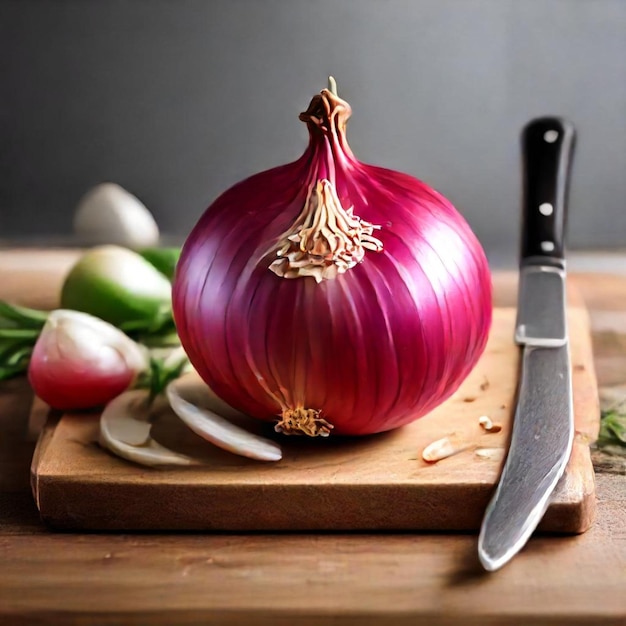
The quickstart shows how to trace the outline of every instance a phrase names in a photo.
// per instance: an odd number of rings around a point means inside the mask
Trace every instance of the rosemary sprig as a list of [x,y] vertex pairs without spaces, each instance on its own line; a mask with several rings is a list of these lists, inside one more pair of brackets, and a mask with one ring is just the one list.
[[626,455],[626,414],[614,409],[602,411],[599,435],[596,444],[598,448],[603,449],[609,448],[613,452],[622,448],[621,454]]
[[181,376],[190,365],[187,356],[181,348],[177,348],[164,357],[153,354],[150,358],[148,369],[140,375],[135,385],[136,388],[149,390],[149,402],[152,402],[157,396],[163,392],[169,383]]
[[[39,336],[48,318],[49,312],[16,305],[0,300],[0,381],[27,373],[32,352]],[[119,328],[134,340],[150,348],[179,347],[180,343],[173,321],[170,307],[164,307],[153,319],[121,324]],[[165,366],[157,360],[153,374],[155,389],[161,390],[174,376],[176,369],[171,363]]]
[[27,371],[33,348],[49,314],[46,312],[15,305],[0,300],[0,381],[23,374]]

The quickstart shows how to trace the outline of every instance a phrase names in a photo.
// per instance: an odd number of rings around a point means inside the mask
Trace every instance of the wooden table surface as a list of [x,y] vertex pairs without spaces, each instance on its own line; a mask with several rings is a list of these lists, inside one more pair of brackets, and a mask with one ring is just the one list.
[[[443,625],[626,624],[626,466],[597,457],[598,510],[595,525],[584,535],[568,537],[535,536],[522,553],[501,571],[491,574],[482,573],[476,560],[476,535],[438,534],[351,535],[321,534],[54,534],[41,525],[29,488],[29,467],[34,445],[25,432],[31,395],[25,380],[14,380],[0,385],[0,625],[14,626],[28,624],[171,625],[204,624],[307,625]],[[570,277],[580,288],[591,312],[598,379],[603,386],[626,384],[626,277],[579,273]],[[52,306],[59,282],[76,253],[63,251],[0,251],[0,297],[42,307]],[[515,290],[513,274],[498,274],[494,277],[500,305],[513,302]]]

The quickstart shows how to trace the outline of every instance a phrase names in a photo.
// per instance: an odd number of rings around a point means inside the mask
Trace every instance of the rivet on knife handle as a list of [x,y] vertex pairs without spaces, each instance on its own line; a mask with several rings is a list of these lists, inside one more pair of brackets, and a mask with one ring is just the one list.
[[523,179],[523,198],[522,202],[523,218],[521,249],[521,262],[544,262],[550,259],[564,259],[564,234],[567,218],[566,213],[569,176],[575,139],[574,126],[567,120],[557,117],[543,117],[531,121],[524,129],[522,135]]

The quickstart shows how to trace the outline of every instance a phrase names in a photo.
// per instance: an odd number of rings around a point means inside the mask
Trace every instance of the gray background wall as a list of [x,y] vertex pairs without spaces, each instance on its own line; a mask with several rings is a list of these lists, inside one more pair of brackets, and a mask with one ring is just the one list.
[[566,115],[578,126],[579,138],[570,206],[570,246],[623,246],[626,233],[626,3],[621,0],[162,0],[0,1],[0,236],[69,234],[72,214],[79,197],[93,184],[109,179],[120,183],[146,202],[165,232],[183,236],[214,197],[243,176],[296,158],[305,147],[306,129],[296,116],[334,73],[341,93],[354,107],[348,135],[354,151],[362,160],[405,171],[429,182],[450,198],[466,216],[491,254],[513,254],[517,244],[519,197],[519,130],[530,117],[546,114]]

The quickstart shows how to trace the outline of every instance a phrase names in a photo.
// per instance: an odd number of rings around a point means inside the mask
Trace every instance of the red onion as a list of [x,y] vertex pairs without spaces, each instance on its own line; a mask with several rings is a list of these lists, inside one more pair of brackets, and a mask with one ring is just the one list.
[[491,321],[491,279],[484,252],[465,220],[443,196],[411,176],[359,162],[346,142],[345,129],[352,110],[332,86],[313,98],[300,119],[308,124],[309,146],[298,161],[254,175],[230,188],[209,207],[187,239],[178,265],[173,292],[174,315],[181,341],[194,367],[215,393],[232,406],[261,420],[276,421],[275,430],[289,434],[328,435],[331,430],[337,434],[360,435],[384,431],[409,423],[433,409],[453,393],[475,365],[486,344]]

